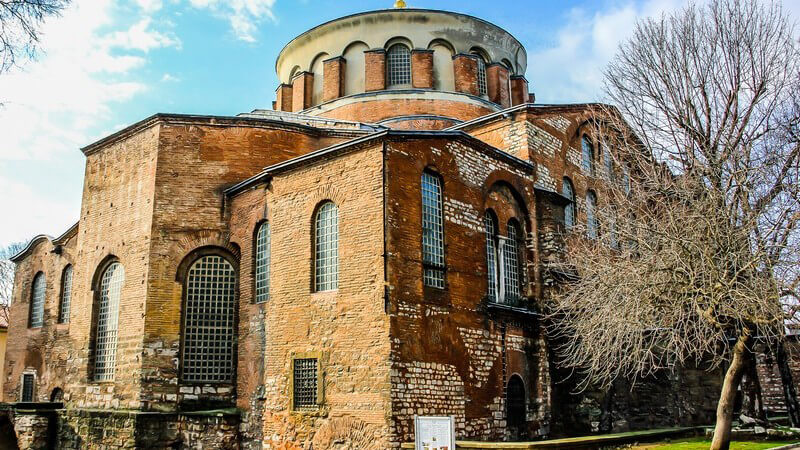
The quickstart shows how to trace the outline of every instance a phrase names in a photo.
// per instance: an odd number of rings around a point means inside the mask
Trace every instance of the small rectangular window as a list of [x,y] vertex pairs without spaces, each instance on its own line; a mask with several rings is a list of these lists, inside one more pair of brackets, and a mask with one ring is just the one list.
[[293,406],[295,410],[310,409],[318,407],[318,375],[319,370],[317,358],[293,359]]
[[23,374],[22,385],[22,395],[21,402],[33,402],[34,393],[35,375],[31,373]]

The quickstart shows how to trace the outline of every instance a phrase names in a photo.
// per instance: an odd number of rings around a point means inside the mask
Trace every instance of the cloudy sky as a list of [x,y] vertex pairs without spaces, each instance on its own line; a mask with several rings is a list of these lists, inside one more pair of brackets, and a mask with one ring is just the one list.
[[[0,76],[0,196],[0,246],[41,234],[59,235],[78,219],[85,160],[79,148],[156,112],[230,115],[270,106],[277,83],[273,66],[279,51],[292,37],[319,23],[351,13],[391,7],[394,0],[88,0],[77,0],[61,17],[49,20],[44,29],[43,54],[23,67]],[[637,19],[674,10],[686,3],[682,0],[495,0],[491,1],[409,0],[410,6],[450,10],[482,17],[510,31],[527,47],[529,56],[528,80],[540,103],[586,102],[600,99],[602,69],[614,53],[619,42],[629,35]],[[784,5],[798,17],[800,0],[785,0]]]

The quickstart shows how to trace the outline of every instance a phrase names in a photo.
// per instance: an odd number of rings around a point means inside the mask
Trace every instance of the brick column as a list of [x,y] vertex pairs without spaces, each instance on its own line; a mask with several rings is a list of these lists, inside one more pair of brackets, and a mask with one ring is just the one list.
[[386,84],[385,49],[374,49],[365,51],[365,91],[377,91],[386,89]]
[[529,89],[528,82],[524,76],[519,75],[511,76],[511,96],[512,106],[515,106],[524,103],[528,102],[530,97],[528,90]]
[[292,104],[292,112],[298,112],[311,107],[313,86],[313,74],[305,71],[295,75],[292,81],[292,91],[293,95]]
[[477,96],[480,95],[477,82],[478,56],[467,54],[458,54],[453,57],[455,84],[456,91]]
[[412,80],[412,88],[431,89],[434,87],[433,58],[433,50],[421,49],[413,49],[411,56]]
[[507,67],[498,63],[493,63],[487,67],[486,71],[487,75],[487,91],[489,100],[500,105],[504,108],[511,107],[511,95],[509,91],[509,71]]
[[280,84],[276,92],[275,110],[279,111],[292,112],[292,101],[293,97],[292,90],[293,90],[292,85],[288,84]]
[[346,60],[340,56],[323,61],[324,70],[323,91],[323,101],[329,101],[344,96],[345,81]]

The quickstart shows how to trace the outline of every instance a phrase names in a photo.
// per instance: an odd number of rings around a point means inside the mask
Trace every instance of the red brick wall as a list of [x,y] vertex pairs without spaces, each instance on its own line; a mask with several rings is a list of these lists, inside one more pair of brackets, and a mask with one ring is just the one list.
[[458,54],[453,57],[454,70],[456,91],[478,96],[479,92],[477,79],[478,61],[478,56],[474,55]]
[[292,93],[293,88],[292,85],[285,84],[281,84],[278,88],[276,93],[277,99],[275,103],[275,110],[279,111],[292,112],[293,91]]
[[343,96],[345,84],[346,60],[342,57],[337,57],[326,60],[323,62],[324,66],[323,72],[324,76],[323,89],[323,101],[329,101]]
[[500,104],[503,108],[507,108],[511,106],[510,92],[509,89],[510,86],[509,71],[503,64],[493,64],[488,66],[486,71],[487,75],[487,92],[490,101]]
[[365,90],[368,92],[373,91],[377,91],[386,89],[386,77],[385,54],[385,50],[381,49],[365,51]]
[[411,54],[412,74],[412,86],[415,88],[428,89],[432,89],[434,85],[433,64],[433,50],[418,49],[414,49]]
[[522,76],[511,76],[511,102],[513,106],[529,102],[529,92],[528,81]]
[[444,100],[409,99],[374,99],[376,100],[365,101],[347,104],[324,112],[318,115],[323,117],[366,122],[377,122],[385,119],[409,115],[438,115],[465,121],[495,112],[491,107],[456,101]]
[[298,112],[310,107],[312,103],[313,85],[313,74],[308,72],[302,72],[294,77],[292,81],[292,112]]

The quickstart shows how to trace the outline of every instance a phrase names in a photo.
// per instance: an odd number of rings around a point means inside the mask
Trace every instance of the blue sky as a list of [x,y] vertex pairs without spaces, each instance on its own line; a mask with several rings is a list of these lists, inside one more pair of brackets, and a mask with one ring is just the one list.
[[[270,108],[278,84],[273,67],[279,50],[294,36],[322,22],[356,12],[392,7],[393,0],[341,1],[323,0],[77,0],[61,17],[49,20],[45,25],[41,56],[0,77],[0,174],[0,246],[40,234],[59,235],[78,219],[85,161],[79,148],[156,112],[232,115],[258,108]],[[674,10],[685,4],[685,0],[495,1],[411,0],[409,6],[462,12],[484,18],[510,31],[527,47],[529,59],[528,79],[539,103],[585,102],[601,99],[602,69],[613,55],[618,43],[629,35],[637,19]],[[786,0],[783,5],[798,17],[800,0]]]

